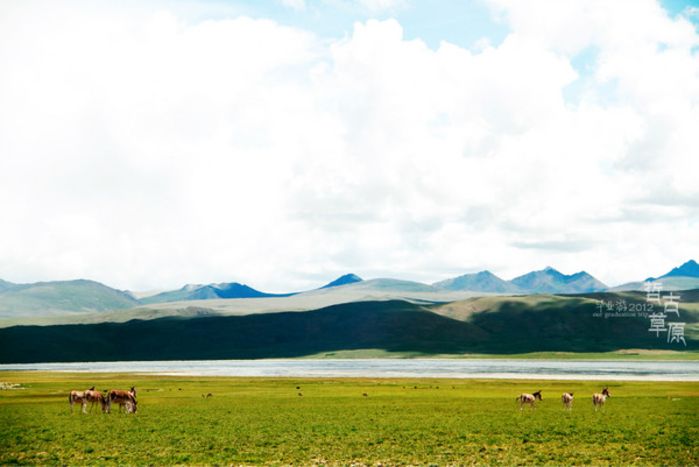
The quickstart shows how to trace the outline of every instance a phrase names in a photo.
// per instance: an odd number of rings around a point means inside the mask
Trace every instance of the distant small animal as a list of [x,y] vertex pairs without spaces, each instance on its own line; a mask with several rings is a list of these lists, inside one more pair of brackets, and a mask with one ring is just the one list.
[[299,390],[301,389],[300,386],[296,386],[296,389]]
[[604,387],[601,393],[593,393],[592,399],[593,405],[596,411],[601,407],[603,407],[608,397],[612,397],[607,387]]
[[368,397],[368,395],[366,392],[362,394],[364,398],[365,397]]
[[299,392],[298,395],[298,396],[302,397],[303,395],[303,394]]
[[569,410],[572,409],[573,399],[574,399],[574,395],[571,391],[571,393],[565,392],[562,396],[562,402],[564,406],[564,408]]
[[519,395],[516,400],[520,405],[520,410],[523,410],[524,405],[528,404],[532,409],[535,408],[535,400],[543,401],[541,394],[541,389],[531,394],[525,393]]

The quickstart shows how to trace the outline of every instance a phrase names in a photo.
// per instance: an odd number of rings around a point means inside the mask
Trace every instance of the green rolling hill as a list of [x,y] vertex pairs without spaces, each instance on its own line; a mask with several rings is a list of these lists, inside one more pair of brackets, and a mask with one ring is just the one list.
[[113,289],[95,281],[85,280],[42,282],[30,284],[13,284],[0,290],[0,317],[9,318],[20,316],[32,316],[68,313],[82,313],[131,308],[138,305],[139,301],[127,293]]
[[686,336],[687,347],[680,347],[648,333],[648,317],[596,317],[598,300],[644,304],[644,295],[636,293],[616,294],[602,293],[576,296],[482,297],[446,304],[426,305],[395,300],[347,303],[307,312],[286,312],[231,316],[177,317],[98,324],[44,326],[17,326],[0,329],[0,363],[50,361],[204,359],[295,357],[342,350],[380,349],[390,352],[410,352],[424,355],[470,353],[504,354],[549,351],[578,352],[600,352],[631,348],[646,349],[698,350],[699,346],[699,291],[686,292],[681,307],[682,319],[687,323]]

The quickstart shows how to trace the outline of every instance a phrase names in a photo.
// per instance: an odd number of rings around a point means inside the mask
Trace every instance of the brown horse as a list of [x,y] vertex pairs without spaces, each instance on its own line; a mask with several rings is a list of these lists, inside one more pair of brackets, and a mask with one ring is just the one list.
[[112,403],[116,403],[128,413],[135,413],[137,409],[136,391],[135,387],[131,387],[130,391],[111,389],[113,390],[106,391],[106,412],[110,413]]
[[94,386],[84,392],[84,396],[86,404],[90,402],[90,414],[95,406],[95,404],[99,403],[103,412],[105,412],[106,407],[104,395],[99,391],[95,390]]

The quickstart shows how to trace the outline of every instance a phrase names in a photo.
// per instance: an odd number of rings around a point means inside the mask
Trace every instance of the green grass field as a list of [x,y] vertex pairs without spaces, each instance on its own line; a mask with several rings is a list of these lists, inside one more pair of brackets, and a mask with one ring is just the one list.
[[[0,382],[20,383],[24,389],[0,390],[0,464],[351,464],[541,464],[646,464],[695,465],[699,463],[699,383],[615,382],[608,384],[612,395],[603,411],[593,411],[590,394],[601,389],[601,383],[566,381],[366,379],[318,380],[290,378],[262,379],[19,372],[1,372]],[[69,389],[84,389],[94,384],[98,389],[138,387],[138,414],[70,414],[67,398]],[[519,411],[514,400],[519,393],[542,389],[544,400],[536,410]],[[563,411],[559,396],[566,390],[575,392],[576,400],[572,412]]]

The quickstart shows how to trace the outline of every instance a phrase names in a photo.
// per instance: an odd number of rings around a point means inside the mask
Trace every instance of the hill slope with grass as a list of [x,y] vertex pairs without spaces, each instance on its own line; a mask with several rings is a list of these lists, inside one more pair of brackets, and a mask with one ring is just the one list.
[[[648,317],[598,317],[598,300],[626,300],[628,304],[645,302],[642,294],[604,294],[585,296],[484,297],[447,304],[425,305],[394,300],[341,304],[313,311],[188,318],[163,318],[145,321],[135,320],[124,323],[105,323],[84,325],[18,326],[0,329],[0,363],[50,361],[206,359],[296,357],[334,351],[364,349],[382,349],[388,352],[410,352],[424,355],[464,353],[504,354],[547,351],[602,352],[628,348],[641,349],[685,349],[648,333]],[[686,339],[688,351],[699,349],[699,291],[687,295],[681,310],[682,321],[687,322]]]
[[80,279],[82,280],[43,282],[28,284],[13,284],[0,291],[0,317],[9,318],[17,316],[27,316],[53,314],[58,314],[66,312],[79,313],[131,308],[139,305],[139,301],[129,294],[106,286],[98,282]]

